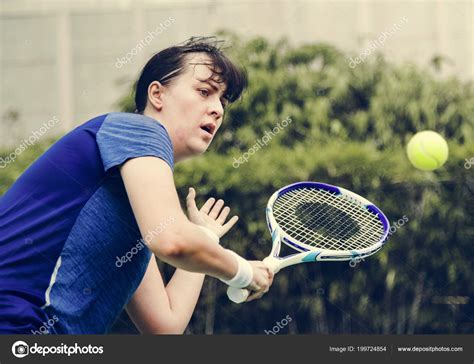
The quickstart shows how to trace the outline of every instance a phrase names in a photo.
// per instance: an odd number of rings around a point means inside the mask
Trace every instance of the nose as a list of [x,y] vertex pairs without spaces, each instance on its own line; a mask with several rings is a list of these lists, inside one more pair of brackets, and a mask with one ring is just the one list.
[[224,111],[224,109],[219,98],[216,99],[218,100],[213,100],[209,108],[210,114],[214,117],[216,121],[222,118]]

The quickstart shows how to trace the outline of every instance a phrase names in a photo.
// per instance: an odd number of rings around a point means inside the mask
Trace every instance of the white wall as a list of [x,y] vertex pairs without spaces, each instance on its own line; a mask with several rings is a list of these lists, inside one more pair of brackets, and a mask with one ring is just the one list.
[[[444,71],[445,75],[453,74],[465,80],[474,79],[473,34],[473,1],[338,1],[334,0],[306,1],[214,1],[189,1],[183,2],[159,1],[103,0],[85,1],[0,0],[0,146],[11,146],[30,134],[56,115],[60,122],[47,133],[62,133],[96,115],[116,110],[116,102],[127,90],[148,57],[162,48],[184,40],[193,35],[210,35],[218,29],[227,28],[245,37],[260,35],[274,40],[284,37],[297,44],[324,41],[332,43],[344,50],[356,53],[362,52],[385,31],[404,18],[408,20],[378,49],[395,62],[409,61],[425,66],[435,54],[445,55],[452,61]],[[115,66],[117,57],[122,57],[162,23],[171,17],[176,20],[159,34],[128,63],[119,68]],[[17,114],[17,120],[12,123],[12,114]]]

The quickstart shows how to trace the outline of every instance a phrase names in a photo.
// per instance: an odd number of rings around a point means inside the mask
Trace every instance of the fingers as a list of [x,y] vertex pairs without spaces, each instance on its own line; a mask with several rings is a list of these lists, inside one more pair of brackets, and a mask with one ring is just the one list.
[[250,295],[245,302],[249,302],[254,300],[256,299],[260,299],[265,293],[261,291],[260,292],[256,292]]
[[221,199],[219,199],[215,204],[209,214],[209,218],[210,217],[215,220],[219,214],[219,213],[224,205],[224,201]]
[[[224,207],[224,201],[220,198],[216,203],[214,198],[210,197],[204,204],[199,211],[207,215],[214,220],[220,225],[224,227],[224,233],[228,231],[235,225],[238,220],[238,216],[234,216],[224,225],[224,223],[228,216],[230,212],[230,208],[227,206]],[[195,193],[194,189],[190,188],[190,192],[187,197],[188,211],[191,207],[192,209],[197,208],[194,198],[195,198]]]
[[222,233],[224,234],[228,232],[237,222],[238,220],[238,216],[233,216],[226,224],[222,225]]
[[[250,301],[262,298],[269,290],[270,286],[266,286],[268,287],[263,290],[260,290],[252,293],[247,299],[245,302],[250,302]],[[271,286],[271,283],[270,284]]]
[[209,198],[203,206],[202,206],[200,211],[208,215],[211,209],[214,204],[215,200],[214,198]]
[[230,208],[227,206],[223,208],[220,214],[216,220],[216,222],[217,222],[222,225],[225,221],[230,211]]

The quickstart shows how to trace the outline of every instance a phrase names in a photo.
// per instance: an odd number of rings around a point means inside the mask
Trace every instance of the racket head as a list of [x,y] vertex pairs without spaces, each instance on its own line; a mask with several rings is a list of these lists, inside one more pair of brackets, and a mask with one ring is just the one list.
[[[270,231],[272,239],[272,252],[262,261],[275,273],[285,267],[303,262],[349,260],[366,257],[375,253],[386,243],[389,231],[389,222],[383,212],[368,200],[348,190],[328,184],[316,182],[299,182],[282,188],[274,193],[269,199],[266,210],[267,225]],[[236,303],[241,303],[247,300],[250,292],[245,289],[229,287],[227,293],[230,300]],[[285,257],[279,257],[282,242],[297,252]],[[370,243],[356,244],[359,239],[370,238]],[[310,231],[306,235],[297,232],[298,230]],[[324,244],[316,244],[321,240]],[[298,196],[292,198],[291,194]],[[296,223],[292,226],[295,219]],[[350,241],[349,245],[346,240]]]
[[387,240],[389,229],[389,221],[380,209],[368,200],[346,189],[320,182],[299,182],[284,187],[275,192],[269,199],[266,210],[267,224],[272,236],[273,243],[271,257],[278,259],[282,242],[300,253],[306,253],[303,261],[348,260],[369,256],[381,249]]

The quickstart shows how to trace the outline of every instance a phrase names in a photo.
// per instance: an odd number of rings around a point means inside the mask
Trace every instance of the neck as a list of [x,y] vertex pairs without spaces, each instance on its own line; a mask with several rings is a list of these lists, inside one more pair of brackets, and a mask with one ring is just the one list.
[[160,117],[160,114],[154,111],[147,108],[144,112],[143,115],[153,118],[155,120],[160,122],[165,128],[170,137],[173,146],[174,160],[175,164],[191,157],[185,152],[187,151],[182,150],[181,143],[179,143],[179,138],[176,134],[173,128],[171,123],[167,122],[165,119]]

